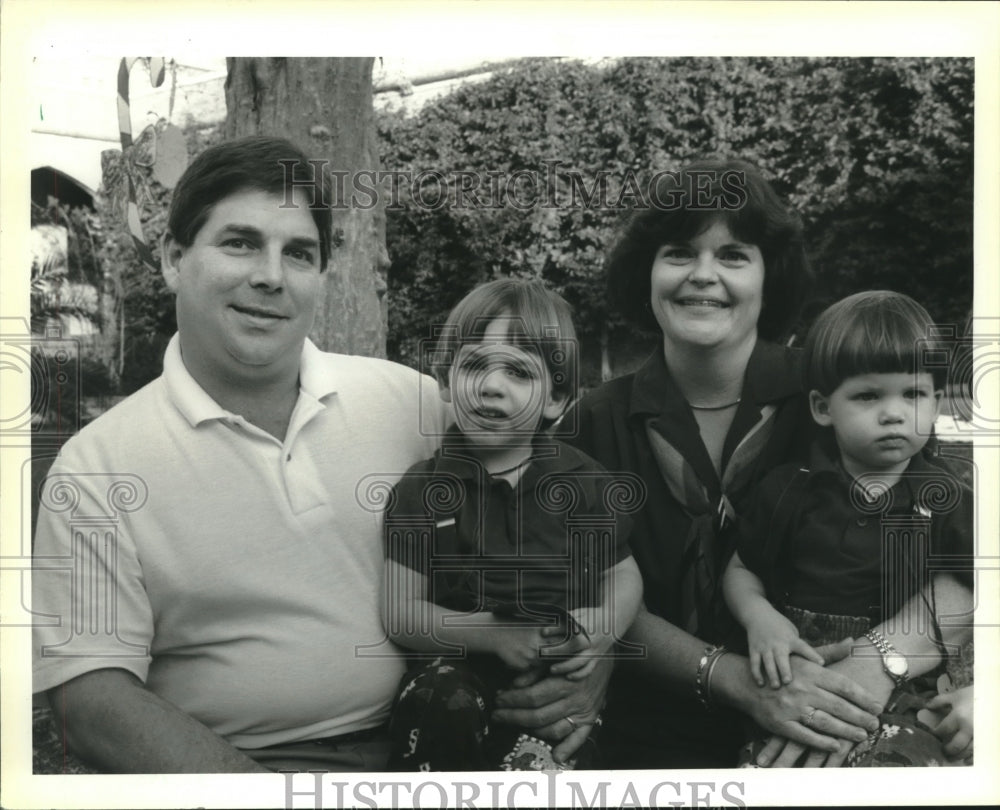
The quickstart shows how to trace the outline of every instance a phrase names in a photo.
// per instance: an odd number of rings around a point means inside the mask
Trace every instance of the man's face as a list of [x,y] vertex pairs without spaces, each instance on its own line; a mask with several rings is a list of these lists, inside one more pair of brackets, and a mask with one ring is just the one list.
[[286,196],[247,188],[218,201],[190,246],[184,247],[168,236],[165,240],[163,254],[164,278],[177,297],[177,317],[184,363],[198,382],[210,381],[235,383],[276,381],[297,375],[302,345],[312,325],[321,285],[318,231],[302,191],[294,191],[295,208],[281,207]]

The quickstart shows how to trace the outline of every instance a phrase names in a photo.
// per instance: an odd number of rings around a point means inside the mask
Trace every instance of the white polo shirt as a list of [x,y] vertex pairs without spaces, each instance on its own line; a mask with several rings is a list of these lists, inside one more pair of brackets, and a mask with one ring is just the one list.
[[444,414],[434,381],[408,368],[383,360],[322,353],[308,340],[302,353],[299,396],[284,443],[221,407],[192,378],[183,364],[176,335],[166,351],[163,375],[89,425],[65,445],[43,489],[36,533],[33,608],[39,619],[34,636],[34,691],[41,692],[95,668],[122,668],[238,747],[254,748],[360,730],[385,721],[403,666],[397,650],[386,641],[378,607],[383,560],[380,530],[382,496],[410,465],[433,454],[444,428]]

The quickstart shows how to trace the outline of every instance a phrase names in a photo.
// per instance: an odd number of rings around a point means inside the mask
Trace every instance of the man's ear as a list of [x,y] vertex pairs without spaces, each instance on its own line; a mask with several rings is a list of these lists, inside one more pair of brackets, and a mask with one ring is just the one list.
[[542,413],[544,419],[550,422],[554,422],[562,416],[569,402],[569,397],[567,392],[550,392]]
[[167,286],[172,292],[177,293],[180,270],[180,261],[184,253],[184,247],[168,232],[163,235],[161,242],[161,271]]
[[830,413],[829,400],[817,390],[810,390],[809,397],[810,411],[815,422],[821,426],[825,427],[832,424],[832,417]]

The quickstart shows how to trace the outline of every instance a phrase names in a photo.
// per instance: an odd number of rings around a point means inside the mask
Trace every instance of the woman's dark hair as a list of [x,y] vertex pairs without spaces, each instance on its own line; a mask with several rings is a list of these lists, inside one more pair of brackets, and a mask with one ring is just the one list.
[[687,242],[721,219],[738,240],[759,247],[764,265],[763,305],[758,322],[758,334],[765,339],[780,339],[793,324],[812,279],[804,248],[803,228],[799,215],[783,204],[769,183],[752,163],[736,159],[709,158],[688,164],[678,172],[660,172],[651,179],[645,201],[630,214],[605,264],[610,303],[637,327],[655,332],[659,328],[650,308],[650,277],[656,251],[668,242]]
[[303,189],[318,232],[320,252],[320,269],[325,271],[330,255],[332,226],[331,199],[331,181],[322,161],[309,161],[305,154],[288,140],[264,136],[251,136],[210,147],[199,154],[186,169],[174,191],[169,210],[167,230],[178,243],[186,247],[190,246],[209,217],[214,205],[237,192],[252,190],[282,194],[289,200],[295,188]]
[[805,387],[807,391],[815,390],[828,397],[849,377],[873,373],[927,373],[932,375],[935,389],[944,388],[947,366],[940,360],[944,353],[930,316],[922,306],[906,295],[889,291],[867,291],[848,296],[826,309],[811,328],[805,343],[803,365]]

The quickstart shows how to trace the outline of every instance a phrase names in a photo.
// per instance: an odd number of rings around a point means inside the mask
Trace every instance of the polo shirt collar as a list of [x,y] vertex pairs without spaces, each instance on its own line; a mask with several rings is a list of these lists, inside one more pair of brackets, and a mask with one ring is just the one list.
[[[551,440],[544,436],[535,436],[532,442],[534,458],[518,482],[518,488],[532,488],[537,480],[548,474],[568,472],[583,467],[585,457],[581,452],[564,443]],[[480,461],[474,456],[467,439],[453,424],[448,430],[434,459],[434,472],[450,474],[465,480],[479,481],[486,473]]]
[[[180,347],[179,334],[175,333],[169,343],[164,356],[163,378],[170,400],[192,426],[214,419],[227,419],[233,415],[222,407],[199,385],[183,363]],[[310,340],[306,339],[300,361],[300,390],[319,400],[328,395],[336,392],[336,383],[331,375],[324,373],[322,353]]]
[[[843,467],[835,440],[831,431],[813,441],[809,454],[809,472],[814,475],[833,475],[847,486],[854,486],[853,478]],[[917,491],[921,485],[918,481],[926,475],[939,470],[926,459],[922,450],[914,455],[902,476],[892,488],[893,495],[892,510],[897,511],[908,509],[918,502]]]
[[334,376],[327,371],[323,358],[324,354],[308,337],[304,343],[300,364],[299,380],[300,390],[319,400],[337,391],[337,382]]

